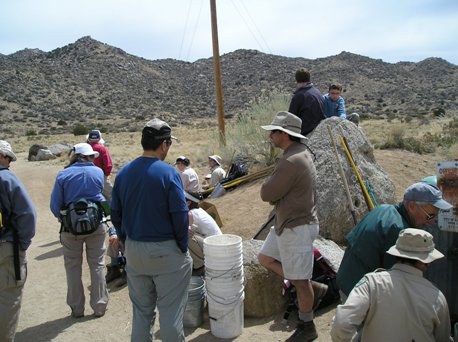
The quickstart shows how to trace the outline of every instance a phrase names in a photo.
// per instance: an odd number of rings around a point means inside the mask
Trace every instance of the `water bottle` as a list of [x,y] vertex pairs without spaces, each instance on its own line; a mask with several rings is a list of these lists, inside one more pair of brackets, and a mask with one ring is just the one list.
[[126,259],[122,252],[120,250],[118,253],[118,264],[119,266],[123,266],[126,265]]

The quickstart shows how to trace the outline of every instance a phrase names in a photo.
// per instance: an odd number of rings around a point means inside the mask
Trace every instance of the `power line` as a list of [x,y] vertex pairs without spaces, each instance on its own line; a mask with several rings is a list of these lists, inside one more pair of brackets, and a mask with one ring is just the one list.
[[181,41],[179,53],[179,59],[181,59],[181,57],[183,46],[184,41],[187,30],[188,23],[191,9],[192,5],[192,0],[190,0],[189,3],[188,10],[187,14],[184,28]]
[[258,40],[248,24],[244,17],[241,13],[236,5],[233,0],[231,0],[231,2],[238,13],[244,22],[256,42],[260,48],[262,50],[266,50],[270,53],[272,53],[269,47],[269,46],[263,36],[256,24],[250,15],[246,7],[243,3],[243,0],[240,1],[241,5],[245,11],[252,24],[265,45],[266,49],[263,49],[262,45]]
[[203,0],[201,0],[199,11],[194,27],[194,29],[191,38],[191,42],[189,46],[188,53],[186,59],[189,60],[189,58],[191,50],[195,36],[197,29],[200,17],[202,10],[203,4]]

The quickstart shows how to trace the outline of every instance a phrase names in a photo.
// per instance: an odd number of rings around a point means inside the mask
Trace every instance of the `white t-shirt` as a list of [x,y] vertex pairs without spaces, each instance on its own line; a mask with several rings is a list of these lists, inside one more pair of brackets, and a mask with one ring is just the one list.
[[192,230],[193,230],[197,233],[203,237],[206,237],[216,235],[221,235],[222,233],[217,223],[204,209],[200,208],[189,210],[193,218]]
[[196,172],[193,168],[189,167],[188,167],[182,172],[180,172],[181,180],[182,178],[183,187],[186,192],[196,193],[200,191],[200,185],[198,176]]

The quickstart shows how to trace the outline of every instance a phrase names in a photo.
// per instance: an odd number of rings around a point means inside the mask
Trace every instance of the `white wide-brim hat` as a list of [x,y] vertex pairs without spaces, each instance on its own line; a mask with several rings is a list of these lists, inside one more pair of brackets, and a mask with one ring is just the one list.
[[10,144],[6,141],[4,140],[0,140],[0,152],[5,155],[11,158],[12,161],[16,161],[17,159],[17,158],[12,149]]
[[74,146],[74,153],[76,154],[80,154],[86,156],[93,156],[96,158],[99,156],[99,152],[93,150],[91,145],[87,143],[79,143]]

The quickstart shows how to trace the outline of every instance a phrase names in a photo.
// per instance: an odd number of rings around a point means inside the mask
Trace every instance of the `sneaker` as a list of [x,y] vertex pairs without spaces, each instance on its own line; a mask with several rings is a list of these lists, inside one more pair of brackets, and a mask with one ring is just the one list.
[[120,278],[119,279],[116,283],[116,287],[122,287],[127,284],[127,275],[126,271],[123,271]]
[[325,296],[328,290],[328,286],[324,284],[318,282],[314,282],[313,286],[314,294],[313,311],[315,311],[319,306],[322,300]]
[[318,335],[313,321],[307,322],[300,321],[297,326],[295,332],[285,341],[288,342],[306,342],[313,341],[318,338]]
[[121,277],[122,275],[119,267],[115,266],[111,266],[113,267],[110,267],[106,275],[106,283],[108,283],[116,279]]

